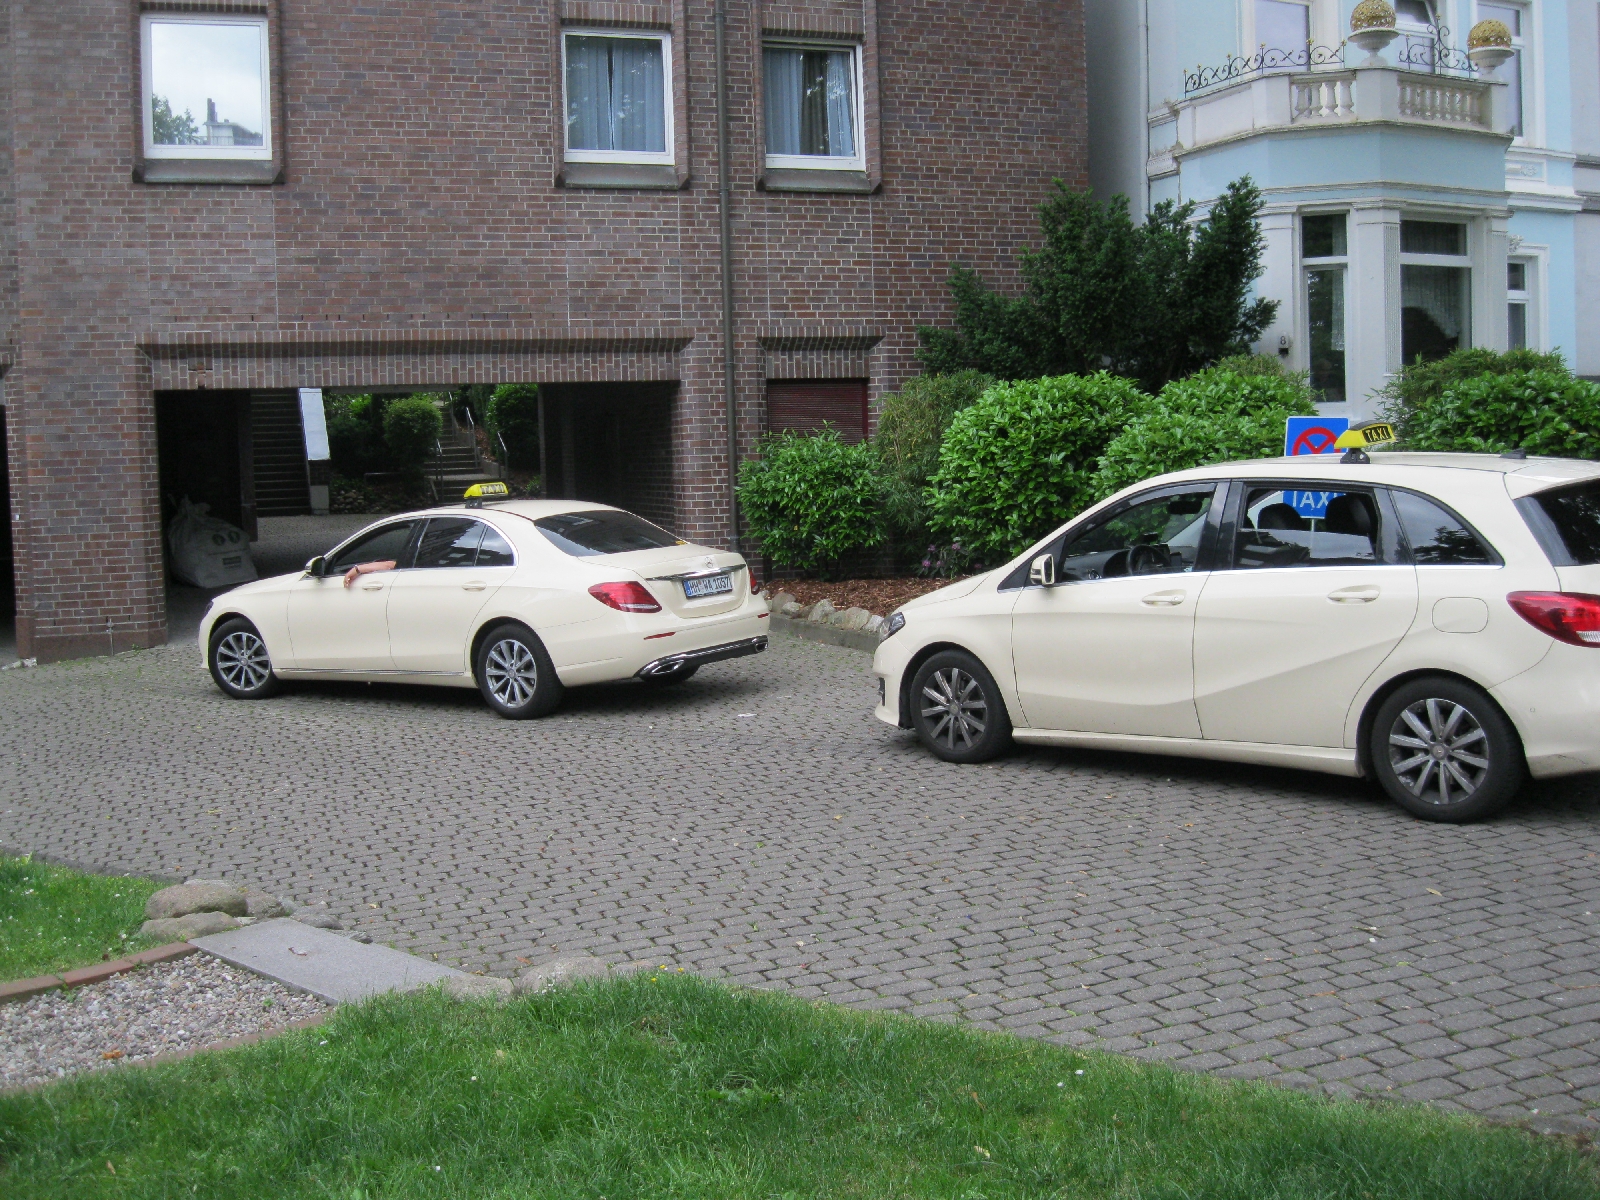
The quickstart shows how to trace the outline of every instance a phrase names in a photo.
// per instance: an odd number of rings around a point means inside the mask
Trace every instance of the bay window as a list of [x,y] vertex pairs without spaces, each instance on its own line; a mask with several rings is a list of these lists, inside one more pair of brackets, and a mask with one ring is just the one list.
[[1310,385],[1320,403],[1343,403],[1346,399],[1346,290],[1348,259],[1347,215],[1339,214],[1308,214],[1301,217],[1301,250],[1304,272]]
[[1471,344],[1471,272],[1468,254],[1468,229],[1464,223],[1430,220],[1401,219],[1401,337],[1403,362],[1434,361]]

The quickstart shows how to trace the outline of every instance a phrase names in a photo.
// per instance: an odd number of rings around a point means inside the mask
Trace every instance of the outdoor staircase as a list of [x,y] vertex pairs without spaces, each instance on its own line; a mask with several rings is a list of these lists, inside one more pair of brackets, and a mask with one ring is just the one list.
[[475,429],[470,425],[457,422],[447,407],[442,413],[445,424],[434,454],[426,461],[425,472],[437,500],[446,502],[459,499],[462,492],[474,483],[494,481],[500,478],[498,464],[493,460],[482,456],[478,449]]
[[297,393],[291,392],[255,392],[251,397],[251,427],[256,517],[309,515],[311,511],[301,413]]

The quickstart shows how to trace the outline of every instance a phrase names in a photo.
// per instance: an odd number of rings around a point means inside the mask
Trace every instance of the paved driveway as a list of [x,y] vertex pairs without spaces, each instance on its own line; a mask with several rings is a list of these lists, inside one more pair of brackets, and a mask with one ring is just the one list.
[[322,685],[254,705],[221,698],[186,647],[0,674],[0,836],[6,847],[143,873],[239,875],[305,903],[321,900],[383,941],[498,974],[559,951],[667,961],[746,983],[1118,1050],[1234,1077],[1271,1077],[1299,1087],[1376,1091],[1566,1127],[1600,1128],[1600,787],[1589,781],[1539,789],[1501,820],[1462,829],[1419,824],[1352,782],[1284,772],[1107,755],[1032,750],[978,769],[943,766],[872,718],[865,656],[782,637],[767,656],[714,666],[675,692],[621,686],[576,692],[556,717],[523,725],[495,719],[470,692]]

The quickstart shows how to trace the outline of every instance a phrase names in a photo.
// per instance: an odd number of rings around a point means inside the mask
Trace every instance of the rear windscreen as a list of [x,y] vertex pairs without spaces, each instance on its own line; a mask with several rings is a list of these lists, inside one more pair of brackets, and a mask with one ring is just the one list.
[[1591,481],[1579,485],[1539,493],[1519,500],[1518,506],[1556,566],[1584,566],[1600,564],[1600,481]]
[[638,516],[620,510],[595,510],[536,518],[535,525],[554,545],[573,556],[591,556],[663,548],[686,544],[683,540]]

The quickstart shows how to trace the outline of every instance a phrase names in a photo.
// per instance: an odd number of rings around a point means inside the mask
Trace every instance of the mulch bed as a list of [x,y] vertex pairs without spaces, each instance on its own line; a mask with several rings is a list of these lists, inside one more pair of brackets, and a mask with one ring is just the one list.
[[778,591],[789,592],[802,606],[808,606],[824,598],[829,599],[838,610],[859,606],[875,614],[886,616],[908,601],[950,585],[955,580],[914,578],[858,579],[838,581],[800,580],[779,580],[768,585],[768,594],[775,595]]

